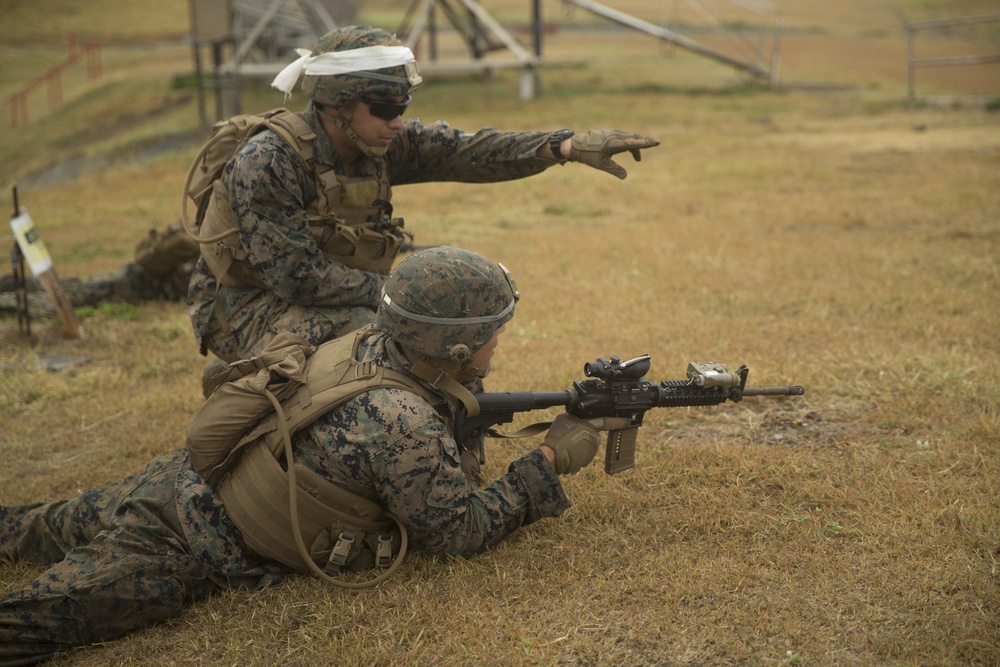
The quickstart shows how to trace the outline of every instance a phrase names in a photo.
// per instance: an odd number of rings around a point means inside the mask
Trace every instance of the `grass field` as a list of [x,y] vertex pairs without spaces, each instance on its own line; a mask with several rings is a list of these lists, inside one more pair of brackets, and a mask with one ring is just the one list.
[[[508,129],[617,127],[661,138],[625,181],[573,164],[524,181],[492,185],[431,184],[396,189],[394,203],[419,243],[450,243],[479,251],[511,268],[523,297],[502,341],[488,389],[549,391],[566,388],[596,356],[651,354],[651,379],[681,379],[689,360],[749,365],[752,385],[804,384],[806,396],[650,413],[640,435],[637,468],[610,478],[595,465],[564,483],[573,506],[561,520],[541,522],[474,560],[442,562],[414,553],[392,580],[374,590],[344,592],[303,576],[264,592],[218,594],[170,623],[54,659],[52,665],[928,665],[1000,665],[1000,220],[1000,117],[989,101],[1000,95],[996,66],[921,71],[919,100],[907,101],[903,21],[990,13],[989,1],[786,1],[780,89],[747,86],[729,69],[622,31],[559,30],[547,42],[552,57],[587,57],[587,66],[542,70],[542,96],[521,102],[516,74],[429,80],[416,97],[412,114],[470,130],[489,125]],[[136,15],[125,0],[70,10],[72,3],[0,1],[0,13],[21,27],[0,40],[0,93],[11,91],[63,55],[66,31],[107,39],[101,80],[70,82],[64,103],[16,132],[0,128],[0,204],[9,210],[14,183],[63,276],[89,275],[119,268],[144,232],[177,219],[183,177],[200,138],[194,92],[173,83],[190,70],[185,2],[171,0]],[[182,303],[114,304],[81,314],[86,337],[66,341],[57,322],[35,322],[33,339],[21,336],[15,319],[0,319],[0,504],[64,497],[135,471],[151,457],[179,446],[199,402],[202,366]],[[998,50],[997,32],[927,36],[928,55]],[[487,473],[500,474],[532,441],[489,442]],[[0,594],[30,582],[41,570],[8,562],[0,565]],[[91,362],[59,373],[37,370],[40,356],[86,355]],[[483,4],[512,23],[524,20],[528,3],[506,0]],[[398,17],[405,3],[371,2],[374,17]],[[283,100],[258,90],[244,104],[262,110]],[[581,21],[552,2],[545,6],[550,21]],[[653,4],[607,3],[656,19]]]

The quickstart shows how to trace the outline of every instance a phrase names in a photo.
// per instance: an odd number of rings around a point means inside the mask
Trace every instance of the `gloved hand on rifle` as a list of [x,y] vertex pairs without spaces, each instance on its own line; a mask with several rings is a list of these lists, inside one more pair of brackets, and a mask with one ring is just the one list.
[[569,159],[608,172],[623,180],[628,176],[626,170],[612,160],[612,156],[629,151],[636,161],[641,161],[640,149],[652,148],[661,144],[658,139],[611,129],[601,130],[591,130],[583,134],[573,136],[570,140]]
[[549,428],[541,446],[544,454],[546,447],[552,451],[553,456],[550,460],[557,474],[574,474],[591,463],[596,454],[601,439],[599,432],[629,428],[632,422],[627,418],[599,418],[584,420],[567,413],[562,413],[556,417]]

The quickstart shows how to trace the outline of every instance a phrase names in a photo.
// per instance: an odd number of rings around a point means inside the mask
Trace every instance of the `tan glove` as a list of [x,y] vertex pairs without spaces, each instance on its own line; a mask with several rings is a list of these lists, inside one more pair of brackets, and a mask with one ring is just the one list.
[[640,149],[651,148],[660,145],[658,139],[611,129],[589,131],[572,137],[569,159],[608,172],[623,180],[628,176],[626,170],[612,160],[612,156],[625,152],[631,152],[636,162],[641,161]]
[[601,418],[584,420],[567,413],[562,413],[555,418],[546,435],[542,444],[552,449],[555,454],[555,469],[557,474],[574,474],[591,463],[596,454],[600,440],[599,432],[628,428],[632,424],[628,418]]

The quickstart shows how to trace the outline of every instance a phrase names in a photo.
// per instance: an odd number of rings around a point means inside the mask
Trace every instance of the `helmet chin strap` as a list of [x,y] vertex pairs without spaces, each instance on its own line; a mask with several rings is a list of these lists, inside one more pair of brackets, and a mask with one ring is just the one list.
[[339,115],[334,115],[323,109],[317,108],[317,114],[323,118],[331,122],[344,131],[347,136],[355,143],[364,155],[373,158],[378,158],[384,156],[388,150],[388,146],[381,145],[377,146],[373,146],[363,142],[351,126],[354,113],[361,99],[356,99],[351,102],[339,110]]
[[[456,400],[464,405],[468,415],[475,416],[479,414],[480,408],[476,399],[470,391],[441,368],[422,360],[417,360],[411,365],[410,372],[417,377],[423,380],[446,395]],[[404,349],[404,356],[410,358],[409,350]]]
[[483,378],[491,369],[489,363],[485,369],[473,366],[470,361],[458,362],[432,358],[411,348],[397,343],[397,347],[407,361],[412,363],[411,372],[448,395],[464,404],[470,417],[479,414],[479,407],[472,393],[458,381],[452,378],[451,373],[470,375],[469,379],[476,377]]
[[458,371],[470,376],[470,379],[475,378],[484,379],[492,370],[492,364],[488,363],[485,368],[474,366],[470,361],[462,366]]

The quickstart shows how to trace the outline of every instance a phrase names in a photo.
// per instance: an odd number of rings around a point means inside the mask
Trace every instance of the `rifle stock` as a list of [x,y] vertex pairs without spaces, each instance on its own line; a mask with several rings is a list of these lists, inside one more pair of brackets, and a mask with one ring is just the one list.
[[511,422],[516,414],[564,405],[566,411],[582,419],[617,417],[629,418],[631,425],[627,429],[609,431],[605,459],[605,473],[616,474],[634,467],[637,435],[646,412],[654,408],[716,405],[729,401],[738,402],[747,396],[795,396],[804,394],[804,386],[747,388],[746,383],[749,371],[745,365],[731,373],[723,364],[691,362],[688,367],[686,380],[670,380],[654,383],[643,378],[649,369],[649,354],[625,361],[616,356],[586,363],[583,370],[590,379],[574,382],[571,390],[552,392],[499,392],[474,394],[480,406],[478,414],[470,416],[462,406],[455,415],[455,439],[465,449],[478,449],[481,462],[485,462],[484,447],[485,437],[520,437],[536,434],[547,428],[549,422],[542,422],[510,435],[499,434],[492,427]]

